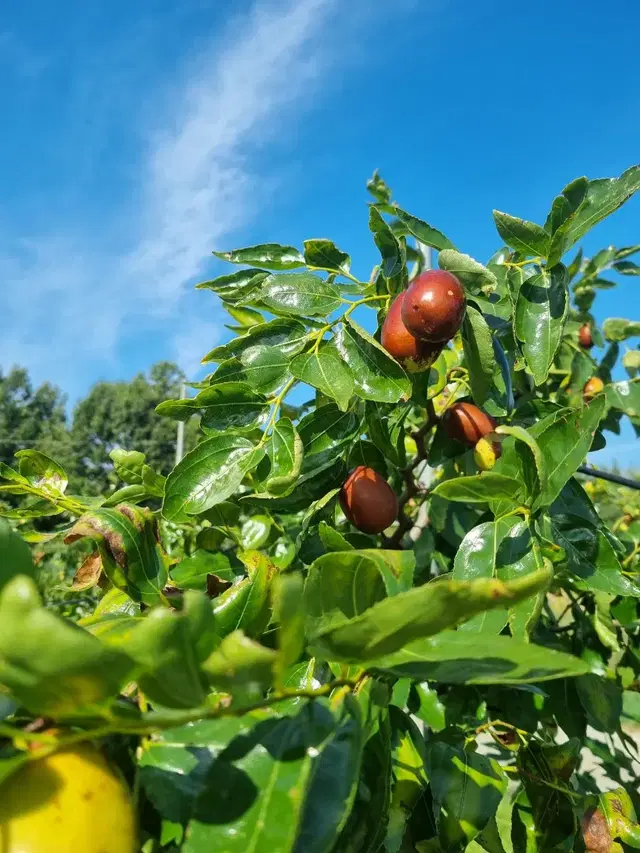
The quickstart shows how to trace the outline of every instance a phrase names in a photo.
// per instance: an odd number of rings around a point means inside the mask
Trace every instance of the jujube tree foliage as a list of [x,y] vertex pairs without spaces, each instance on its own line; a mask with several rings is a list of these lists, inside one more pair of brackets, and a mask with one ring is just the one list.
[[[485,264],[465,254],[435,227],[401,208],[377,173],[370,182],[369,225],[381,259],[366,282],[353,275],[350,256],[328,239],[310,239],[300,248],[272,243],[215,254],[236,267],[198,286],[222,299],[234,337],[203,357],[212,370],[188,399],[166,400],[157,411],[171,420],[199,420],[201,439],[165,478],[139,450],[111,451],[121,488],[104,499],[68,494],[64,468],[40,451],[20,451],[14,467],[0,466],[1,492],[20,502],[0,531],[0,670],[3,791],[28,770],[36,786],[56,757],[64,789],[68,765],[93,748],[114,767],[113,785],[76,800],[57,833],[63,840],[95,810],[119,809],[125,823],[135,814],[139,836],[121,832],[114,850],[273,853],[609,851],[640,847],[628,768],[638,747],[621,726],[625,719],[640,721],[639,572],[640,514],[637,502],[622,503],[617,516],[601,518],[595,485],[576,476],[589,451],[602,448],[626,416],[640,432],[639,358],[636,348],[621,354],[629,378],[614,382],[622,344],[640,331],[633,319],[612,318],[599,327],[591,310],[598,291],[640,273],[632,258],[640,246],[608,247],[589,259],[574,248],[590,229],[640,189],[640,166],[615,179],[575,180],[554,200],[544,226],[494,210],[501,246]],[[48,536],[95,543],[73,582],[81,589],[99,586],[103,592],[94,614],[73,625],[45,608],[36,591],[31,553],[20,534],[31,543]],[[42,793],[26,806],[3,806],[4,850],[17,853],[17,830],[36,832],[49,800]],[[585,746],[596,750],[613,789],[604,793],[579,763]],[[34,532],[31,521],[48,515],[59,522],[47,535]],[[426,270],[424,246],[436,251],[438,270]],[[121,775],[133,793],[122,803]],[[618,737],[597,743],[593,731]],[[86,851],[106,849],[98,837]]]

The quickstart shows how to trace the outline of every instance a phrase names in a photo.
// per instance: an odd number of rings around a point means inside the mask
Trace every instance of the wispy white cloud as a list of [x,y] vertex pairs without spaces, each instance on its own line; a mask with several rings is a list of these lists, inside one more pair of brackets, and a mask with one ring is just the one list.
[[[58,221],[48,232],[18,239],[0,238],[0,309],[7,319],[0,340],[0,365],[16,361],[28,365],[39,377],[51,377],[64,384],[95,375],[95,362],[114,359],[125,319],[133,316],[162,318],[176,309],[185,286],[200,274],[213,249],[235,230],[248,224],[255,214],[256,200],[266,187],[254,166],[255,139],[268,140],[282,127],[283,116],[294,103],[300,116],[309,92],[335,70],[333,49],[324,47],[328,23],[338,11],[339,0],[283,0],[257,3],[248,14],[229,22],[227,27],[191,66],[183,80],[172,80],[171,95],[156,91],[155,98],[167,108],[145,141],[139,190],[120,199],[99,234],[77,221]],[[222,324],[214,318],[200,321],[192,332],[176,331],[171,354],[192,363],[197,341],[205,353]],[[129,132],[134,139],[141,131],[133,115]],[[109,234],[109,247],[105,249],[105,234]]]

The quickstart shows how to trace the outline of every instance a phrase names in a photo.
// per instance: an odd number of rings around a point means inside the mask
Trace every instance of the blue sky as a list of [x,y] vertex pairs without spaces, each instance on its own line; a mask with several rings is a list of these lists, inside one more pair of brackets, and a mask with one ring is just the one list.
[[[640,56],[637,50],[640,6],[627,0],[514,3],[509,0],[267,0],[112,0],[103,2],[25,0],[9,4],[0,19],[0,313],[0,365],[25,364],[36,380],[52,379],[74,400],[99,378],[128,377],[159,359],[173,359],[193,374],[200,356],[224,338],[223,317],[212,294],[193,291],[192,283],[221,271],[210,250],[267,241],[299,244],[306,237],[329,236],[353,255],[355,270],[365,276],[377,257],[367,231],[365,179],[378,166],[402,205],[444,231],[463,250],[484,261],[498,244],[491,217],[492,207],[542,222],[554,195],[574,176],[614,176],[640,159]],[[640,198],[636,198],[588,237],[586,249],[640,242]],[[638,279],[626,278],[621,287],[598,298],[597,316],[639,317]],[[632,434],[627,431],[617,445],[619,454],[629,450]]]

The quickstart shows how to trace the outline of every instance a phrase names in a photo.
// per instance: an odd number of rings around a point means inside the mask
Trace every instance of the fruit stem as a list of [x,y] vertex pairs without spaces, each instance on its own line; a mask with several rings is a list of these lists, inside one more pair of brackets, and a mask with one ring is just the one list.
[[273,427],[276,421],[279,410],[286,396],[296,382],[296,378],[291,378],[286,384],[279,394],[273,401],[273,407],[269,421],[263,433],[263,435],[258,445],[260,447],[264,446],[269,437],[269,432]]

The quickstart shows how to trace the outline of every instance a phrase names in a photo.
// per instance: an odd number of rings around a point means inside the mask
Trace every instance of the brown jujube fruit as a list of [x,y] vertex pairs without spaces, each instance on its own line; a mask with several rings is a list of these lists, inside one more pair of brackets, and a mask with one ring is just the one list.
[[405,293],[401,293],[393,301],[383,324],[381,332],[381,345],[390,355],[402,364],[410,369],[425,369],[431,366],[442,350],[443,343],[433,344],[418,339],[409,332],[402,319],[401,312]]
[[578,335],[579,341],[580,346],[586,349],[592,348],[594,344],[590,325],[587,322],[580,327]]
[[448,409],[443,418],[443,426],[448,437],[474,448],[478,441],[494,431],[497,425],[494,419],[472,403],[462,402],[455,404]]
[[373,469],[365,466],[358,466],[351,473],[343,485],[340,495],[340,500],[343,511],[349,522],[364,533],[373,534],[381,533],[386,529],[396,520],[398,512],[397,497],[385,479]]
[[586,383],[583,390],[583,396],[585,400],[590,400],[604,390],[604,382],[600,377],[594,376],[589,379]]
[[401,312],[402,319],[409,332],[416,337],[431,343],[445,342],[453,338],[460,328],[464,317],[466,303],[464,291],[458,279],[452,273],[442,270],[428,270],[416,278],[407,289],[402,305]]

